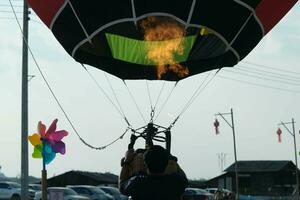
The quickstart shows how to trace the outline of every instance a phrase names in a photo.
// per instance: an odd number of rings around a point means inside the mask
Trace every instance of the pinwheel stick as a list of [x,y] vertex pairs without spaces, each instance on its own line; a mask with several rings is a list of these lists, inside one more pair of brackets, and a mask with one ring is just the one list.
[[42,161],[43,165],[42,174],[42,200],[47,200],[47,172],[46,168],[45,155],[45,141],[44,139],[40,139],[42,140]]

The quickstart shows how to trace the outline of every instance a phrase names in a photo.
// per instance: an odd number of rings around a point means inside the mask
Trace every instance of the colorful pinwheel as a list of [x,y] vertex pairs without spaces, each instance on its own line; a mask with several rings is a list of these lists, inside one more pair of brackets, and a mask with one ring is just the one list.
[[49,164],[55,158],[56,154],[56,153],[65,154],[66,150],[65,147],[65,143],[61,141],[64,137],[68,135],[68,131],[62,130],[56,131],[57,124],[58,120],[56,118],[52,123],[47,131],[46,130],[46,126],[40,121],[38,124],[38,133],[34,133],[34,134],[28,137],[30,143],[34,146],[34,150],[32,154],[33,159],[34,158],[43,158],[43,163],[45,164]]

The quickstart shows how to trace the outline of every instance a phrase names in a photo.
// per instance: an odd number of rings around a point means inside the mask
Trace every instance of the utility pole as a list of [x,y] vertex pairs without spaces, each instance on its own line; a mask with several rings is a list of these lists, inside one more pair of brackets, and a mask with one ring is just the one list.
[[221,172],[223,172],[225,163],[226,163],[226,153],[220,153],[216,154],[218,155],[218,162]]
[[[219,113],[214,115],[217,116],[221,116],[224,121],[232,128],[233,136],[234,149],[235,165],[235,175],[236,191],[236,200],[240,199],[239,198],[239,186],[238,171],[238,167],[237,158],[236,147],[235,130],[233,116],[233,110],[231,107],[231,112],[229,113]],[[226,115],[231,115],[231,123],[227,121],[227,120],[224,116]]]
[[[295,126],[295,122],[293,118],[292,117],[292,121],[290,122],[282,122],[277,125],[281,125],[285,127],[285,128],[288,132],[293,138],[294,144],[294,151],[295,157],[296,171],[295,169],[296,177],[296,194],[295,192],[296,198],[298,200],[299,198],[299,182],[298,169],[297,154],[296,141]],[[292,124],[292,131],[290,131],[288,127],[286,125],[288,124]]]
[[21,199],[24,200],[28,199],[28,32],[29,10],[27,2],[27,0],[24,0],[23,3],[23,38],[22,61],[22,87],[21,120]]

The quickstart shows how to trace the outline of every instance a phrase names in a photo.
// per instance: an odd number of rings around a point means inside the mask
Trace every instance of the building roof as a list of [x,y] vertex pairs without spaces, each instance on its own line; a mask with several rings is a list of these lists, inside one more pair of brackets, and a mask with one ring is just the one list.
[[85,184],[90,185],[111,184],[117,184],[118,182],[118,176],[110,173],[89,172],[85,171],[68,171],[63,174],[59,175],[50,178],[49,177],[47,182],[48,186],[57,186],[76,185],[80,185]]
[[79,171],[71,171],[74,173],[80,174],[84,176],[91,177],[89,178],[94,179],[98,181],[109,183],[117,183],[118,181],[118,176],[110,173],[103,173],[95,172]]
[[[294,163],[292,161],[284,160],[279,161],[269,160],[253,160],[251,161],[238,161],[237,163],[239,172],[275,172],[283,170],[288,170],[293,169],[293,171],[295,166]],[[223,171],[228,172],[235,172],[235,163],[234,163],[226,169]]]

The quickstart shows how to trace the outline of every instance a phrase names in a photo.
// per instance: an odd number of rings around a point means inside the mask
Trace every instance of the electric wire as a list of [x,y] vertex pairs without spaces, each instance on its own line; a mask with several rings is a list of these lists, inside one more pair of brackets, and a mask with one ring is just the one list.
[[242,61],[242,63],[245,63],[251,65],[262,67],[274,70],[283,72],[287,73],[296,74],[300,75],[300,73],[298,72],[291,71],[287,70],[279,69],[275,67],[273,67],[266,65],[255,63],[254,62]]
[[[0,9],[0,13],[8,13],[12,14],[12,12],[11,11],[1,10]],[[22,14],[24,12],[20,11],[16,11],[17,14]]]
[[[13,17],[0,17],[0,20],[15,20],[15,18]],[[30,21],[35,22],[33,23],[43,24],[39,21],[35,20],[31,18],[30,17]],[[24,18],[21,17],[17,19],[21,20]]]
[[[0,7],[10,7],[10,5],[8,4],[0,4]],[[23,6],[21,5],[13,5],[14,7],[18,7],[23,8]]]
[[300,91],[287,89],[283,88],[276,87],[264,85],[264,84],[253,83],[253,82],[242,80],[231,78],[221,75],[219,75],[216,77],[229,80],[238,82],[245,83],[251,85],[267,88],[278,90],[282,91],[295,93],[300,94]]
[[298,83],[292,83],[280,80],[277,80],[266,77],[262,77],[257,75],[247,74],[248,73],[239,72],[232,70],[224,69],[223,71],[230,73],[237,74],[244,76],[246,76],[254,78],[261,79],[267,81],[275,82],[278,83],[278,82],[281,83],[296,86],[294,85],[299,86],[300,86],[300,84]]
[[69,123],[75,133],[79,138],[82,143],[91,148],[97,150],[102,150],[113,144],[120,139],[124,138],[122,137],[132,128],[127,127],[126,131],[119,137],[108,144],[103,146],[97,147],[91,145],[84,140],[80,135],[74,125],[70,119],[68,115],[62,106],[60,102],[56,96],[52,88],[47,80],[38,63],[29,45],[27,40],[25,39],[23,31],[19,21],[17,17],[11,1],[13,0],[9,0],[9,2],[14,13],[15,18],[18,26],[22,35],[23,39],[34,62],[40,74],[46,85],[53,97],[57,104]]
[[245,71],[247,71],[251,73],[255,73],[266,76],[271,77],[278,78],[290,81],[294,81],[299,82],[300,80],[300,76],[292,76],[284,74],[276,73],[272,72],[272,71],[257,69],[252,67],[244,66],[239,64],[234,69]]

